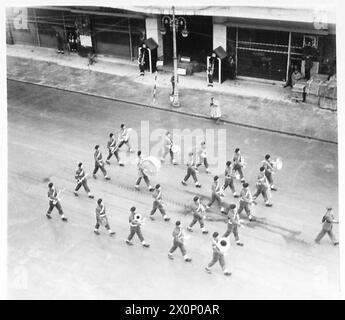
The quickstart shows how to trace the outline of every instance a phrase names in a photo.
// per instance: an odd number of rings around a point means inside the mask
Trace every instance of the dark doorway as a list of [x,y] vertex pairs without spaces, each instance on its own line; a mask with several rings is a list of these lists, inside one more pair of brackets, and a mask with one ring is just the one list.
[[[180,32],[177,33],[176,41],[177,45],[177,56],[186,56],[191,58],[191,60],[206,64],[206,57],[212,53],[213,39],[213,26],[212,17],[192,16],[194,17],[188,16],[189,17],[184,17],[186,20],[189,33],[188,37],[184,38]],[[168,29],[166,33],[163,37],[163,42],[164,60],[165,64],[171,63],[173,58],[173,40],[172,31]]]

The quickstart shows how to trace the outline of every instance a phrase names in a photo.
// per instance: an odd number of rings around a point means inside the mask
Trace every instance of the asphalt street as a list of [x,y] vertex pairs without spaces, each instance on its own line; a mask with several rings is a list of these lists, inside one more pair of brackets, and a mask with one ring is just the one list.
[[[117,102],[8,80],[8,240],[9,256],[8,296],[12,298],[39,298],[188,299],[294,298],[339,298],[339,249],[332,246],[329,239],[325,237],[319,246],[312,242],[321,228],[321,219],[327,205],[332,205],[338,215],[337,145],[313,141],[230,125],[218,125],[211,121]],[[211,235],[202,235],[197,225],[187,243],[187,252],[194,260],[188,265],[176,250],[173,262],[166,257],[172,242],[171,235],[175,220],[181,220],[185,229],[192,218],[183,205],[190,204],[194,195],[200,195],[206,200],[210,198],[213,175],[219,174],[223,182],[224,161],[232,158],[235,147],[240,147],[247,163],[245,175],[253,191],[260,162],[266,153],[283,158],[283,169],[274,175],[278,192],[272,194],[273,208],[265,208],[261,198],[255,208],[257,221],[249,223],[244,215],[244,226],[239,232],[245,247],[237,247],[231,237],[231,247],[226,256],[228,268],[233,274],[227,279],[222,273],[219,265],[214,265],[212,275],[205,273],[204,268],[212,257]],[[79,162],[83,162],[86,171],[91,173],[94,165],[93,154],[95,145],[100,144],[103,156],[107,155],[106,144],[109,132],[117,132],[122,122],[134,129],[133,142],[137,132],[144,155],[157,155],[159,148],[158,134],[168,129],[177,133],[174,139],[179,140],[178,131],[189,129],[199,135],[195,142],[208,132],[214,132],[214,139],[207,140],[209,148],[215,148],[220,164],[215,161],[211,167],[212,175],[207,175],[202,168],[198,176],[203,188],[196,189],[191,180],[186,188],[179,183],[186,173],[186,165],[171,166],[167,160],[156,177],[152,177],[152,184],[161,183],[171,222],[164,222],[157,211],[155,221],[147,220],[143,230],[146,241],[152,245],[149,249],[142,248],[137,238],[133,247],[128,247],[124,241],[129,231],[128,217],[130,207],[134,206],[146,217],[152,208],[152,197],[143,184],[139,192],[134,189],[137,172],[134,154],[127,155],[124,147],[121,152],[126,167],[119,167],[114,160],[106,167],[112,180],[106,182],[99,173],[97,179],[88,178],[89,185],[96,199],[90,200],[81,189],[78,199],[72,194],[75,186],[74,173]],[[58,188],[67,188],[61,197],[62,206],[69,221],[66,225],[59,220],[56,210],[51,221],[46,219],[48,180],[54,182]],[[104,229],[99,237],[94,234],[96,200],[99,196],[104,199],[110,224],[116,235],[111,239]],[[215,205],[208,214],[206,224],[207,230],[223,233],[227,228]],[[236,202],[228,190],[224,201]],[[144,126],[148,126],[151,139],[149,144]],[[138,151],[138,145],[134,142],[133,148]]]

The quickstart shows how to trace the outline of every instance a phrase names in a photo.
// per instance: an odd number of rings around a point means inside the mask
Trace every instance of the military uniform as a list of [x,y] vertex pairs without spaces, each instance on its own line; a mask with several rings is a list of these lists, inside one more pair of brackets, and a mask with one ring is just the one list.
[[213,238],[212,243],[213,256],[211,261],[206,268],[206,271],[210,273],[212,273],[211,272],[210,268],[219,261],[220,267],[221,265],[222,270],[225,275],[231,275],[231,273],[226,270],[226,266],[225,262],[224,253],[222,253],[218,247],[218,239],[214,239]]
[[54,208],[55,206],[57,210],[63,221],[67,221],[67,220],[64,216],[64,214],[60,201],[57,197],[58,197],[58,194],[54,186],[53,187],[48,189],[49,209],[48,207],[47,214],[46,214],[48,218],[51,218],[51,213]]
[[106,160],[107,163],[110,164],[110,161],[109,161],[113,155],[114,155],[116,159],[120,166],[123,166],[123,164],[120,159],[119,154],[119,149],[116,145],[116,139],[113,137],[111,137],[107,143],[107,147],[109,152],[108,156]]
[[262,161],[262,165],[265,169],[265,175],[268,181],[270,187],[273,191],[275,189],[273,183],[273,175],[274,167],[273,163],[269,160],[266,159]]
[[236,193],[234,185],[235,173],[235,169],[234,171],[233,165],[228,166],[230,167],[226,166],[225,171],[225,182],[223,188],[223,190],[226,190],[227,187],[230,187],[231,192],[232,192],[234,197],[238,197],[238,195]]
[[145,243],[145,242],[141,229],[141,222],[138,222],[135,218],[135,212],[131,212],[129,216],[130,232],[130,233],[126,241],[127,244],[132,245],[132,243],[131,241],[136,233],[143,246],[148,247],[149,247],[149,245]]
[[78,195],[77,191],[79,190],[81,186],[83,186],[85,191],[87,192],[89,197],[92,198],[94,198],[93,197],[90,192],[90,190],[88,186],[85,171],[81,168],[79,167],[76,172],[75,174],[75,178],[77,181],[77,183],[74,194],[77,196]]
[[271,204],[269,202],[268,196],[267,194],[269,186],[268,183],[265,173],[265,171],[262,172],[260,172],[257,178],[256,186],[257,190],[253,196],[254,201],[261,193],[263,197],[266,205],[267,206],[271,206]]
[[203,215],[204,211],[203,207],[201,203],[196,203],[194,201],[191,207],[193,214],[193,219],[192,221],[187,228],[188,231],[192,232],[192,227],[198,222],[203,233],[206,234],[209,232],[205,230],[204,223],[204,217]]
[[162,155],[161,160],[163,163],[165,160],[165,158],[169,152],[170,156],[171,163],[175,164],[174,155],[174,153],[172,151],[173,141],[170,137],[166,135],[164,138],[164,147]]
[[153,197],[154,199],[153,203],[153,207],[150,214],[150,218],[152,219],[154,214],[155,213],[157,209],[159,209],[165,221],[170,220],[167,216],[162,201],[162,194],[161,190],[155,189],[153,193]]
[[94,154],[95,166],[93,173],[94,179],[96,176],[96,174],[99,168],[101,170],[103,174],[106,179],[109,179],[107,175],[107,172],[104,166],[104,164],[102,154],[100,150],[96,150]]
[[240,176],[241,181],[244,181],[244,176],[242,168],[243,168],[242,157],[240,154],[235,153],[233,159],[233,170],[238,172]]
[[139,176],[136,182],[136,186],[134,186],[138,189],[142,179],[144,179],[145,182],[150,191],[154,190],[153,189],[151,185],[150,186],[150,181],[147,175],[145,174],[144,169],[142,166],[143,158],[140,156],[139,155],[137,164],[138,174]]
[[97,234],[99,234],[98,229],[101,227],[99,226],[103,226],[106,228],[110,235],[114,235],[116,233],[111,230],[106,214],[105,207],[104,203],[96,206],[96,223],[94,231]]
[[118,138],[119,142],[118,147],[119,150],[125,143],[127,145],[128,149],[129,152],[133,151],[129,143],[129,137],[128,128],[122,128]]
[[219,207],[221,212],[225,211],[222,203],[221,195],[220,197],[221,187],[219,181],[218,179],[218,181],[214,181],[212,185],[212,193],[210,202],[207,205],[208,208],[211,207],[214,202],[217,201]]
[[322,238],[323,238],[325,234],[328,234],[333,244],[336,245],[339,243],[336,239],[334,234],[332,230],[333,229],[333,225],[334,223],[338,223],[339,222],[335,220],[331,210],[327,210],[327,211],[323,218],[322,217],[322,222],[323,224],[322,229],[315,240],[316,243],[319,243]]
[[253,201],[252,198],[249,188],[242,188],[240,195],[240,199],[238,213],[239,215],[243,210],[243,208],[251,221],[252,218],[251,211],[249,207]]
[[201,186],[198,181],[196,174],[196,170],[194,156],[189,156],[189,158],[187,164],[187,173],[185,177],[182,181],[182,184],[185,185],[186,185],[187,180],[192,176],[195,183],[196,187],[201,187]]
[[199,162],[196,167],[198,167],[197,168],[203,164],[204,164],[205,168],[206,168],[206,172],[209,173],[209,165],[207,160],[207,156],[206,145],[201,145],[199,152],[198,151],[199,157]]
[[182,255],[187,262],[192,261],[190,260],[192,259],[187,256],[185,247],[184,242],[184,235],[183,230],[180,226],[176,226],[172,233],[173,239],[173,245],[169,251],[168,253],[168,257],[171,259],[173,259],[172,255],[174,251],[178,248],[179,248],[182,254]]
[[241,246],[243,245],[240,241],[238,229],[238,226],[239,228],[241,224],[240,222],[240,218],[236,210],[236,208],[234,209],[230,209],[230,205],[226,210],[226,214],[228,215],[227,229],[223,236],[224,237],[226,238],[227,237],[232,233],[234,234],[235,240],[237,245]]

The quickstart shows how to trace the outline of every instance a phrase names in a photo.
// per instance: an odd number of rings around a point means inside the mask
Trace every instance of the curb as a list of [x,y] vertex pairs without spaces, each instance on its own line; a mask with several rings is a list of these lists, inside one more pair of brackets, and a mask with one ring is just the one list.
[[[138,106],[143,107],[180,114],[196,118],[200,118],[205,119],[211,121],[210,117],[205,115],[199,114],[189,113],[184,111],[180,111],[175,109],[167,109],[134,101],[117,98],[106,96],[90,93],[84,91],[74,90],[67,89],[45,84],[35,83],[29,81],[16,79],[7,77],[7,80],[12,81],[24,83],[55,89],[67,92],[82,94],[88,96],[105,99],[113,101],[117,101]],[[309,136],[300,134],[287,132],[278,130],[240,123],[222,119],[222,122],[225,123],[237,126],[259,130],[268,132],[300,138],[305,139],[331,144],[338,145],[338,142],[333,141]]]

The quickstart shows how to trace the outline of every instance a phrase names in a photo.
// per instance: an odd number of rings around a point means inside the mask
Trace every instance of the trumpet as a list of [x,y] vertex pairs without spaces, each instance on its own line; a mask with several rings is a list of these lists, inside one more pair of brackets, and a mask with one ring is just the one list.
[[225,252],[229,250],[230,246],[230,240],[229,242],[228,238],[223,237],[218,240],[216,245],[220,252],[224,254]]
[[145,218],[139,213],[138,213],[134,215],[134,220],[137,224],[142,225],[144,224]]

